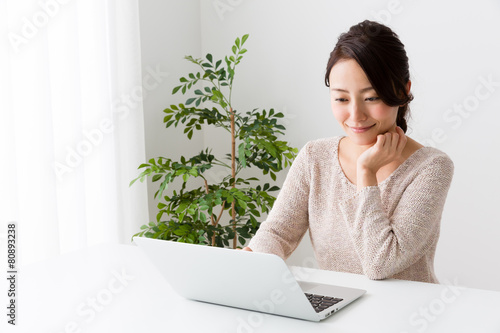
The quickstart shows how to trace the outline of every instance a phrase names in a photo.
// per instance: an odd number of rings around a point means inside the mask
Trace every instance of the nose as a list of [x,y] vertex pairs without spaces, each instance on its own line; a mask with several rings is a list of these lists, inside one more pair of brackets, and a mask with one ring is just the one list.
[[367,119],[367,117],[365,111],[363,107],[361,104],[356,102],[358,101],[353,100],[350,107],[350,119],[355,123],[359,123]]

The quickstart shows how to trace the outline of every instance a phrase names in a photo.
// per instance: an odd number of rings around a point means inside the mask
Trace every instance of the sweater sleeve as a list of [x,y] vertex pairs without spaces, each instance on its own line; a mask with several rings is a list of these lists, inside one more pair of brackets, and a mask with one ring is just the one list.
[[379,186],[365,187],[354,196],[344,201],[339,204],[343,217],[349,231],[350,236],[361,262],[364,274],[371,279],[383,279],[388,278],[404,270],[419,260],[429,250],[435,245],[439,237],[440,223],[442,212],[453,174],[453,162],[446,156],[439,156],[425,166],[405,189],[392,215],[388,217],[382,203]]
[[298,245],[308,228],[308,205],[309,199],[310,177],[308,165],[308,149],[310,145],[309,143],[302,148],[292,164],[278,196],[266,220],[261,224],[257,233],[250,241],[249,246],[254,252],[262,252],[275,254],[284,259],[288,258]]

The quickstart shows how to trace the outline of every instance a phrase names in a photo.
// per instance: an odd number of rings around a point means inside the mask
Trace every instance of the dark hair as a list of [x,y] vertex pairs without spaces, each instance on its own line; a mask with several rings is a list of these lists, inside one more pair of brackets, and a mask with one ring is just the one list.
[[354,59],[361,67],[378,95],[384,103],[390,106],[399,106],[396,123],[405,133],[407,129],[407,119],[409,115],[409,103],[414,97],[406,91],[406,86],[410,78],[408,58],[404,46],[399,39],[398,35],[388,27],[376,22],[366,20],[351,27],[348,32],[341,34],[329,58],[325,76],[325,85],[330,87],[329,76],[332,68],[339,60],[348,59]]

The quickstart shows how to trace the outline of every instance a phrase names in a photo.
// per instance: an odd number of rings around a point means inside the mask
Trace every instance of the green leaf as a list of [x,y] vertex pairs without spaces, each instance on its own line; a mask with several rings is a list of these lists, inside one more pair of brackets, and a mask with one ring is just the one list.
[[164,176],[160,174],[156,174],[158,175],[154,175],[152,179],[152,182],[155,182],[159,180]]
[[190,98],[186,101],[186,105],[192,104],[196,99],[197,98]]
[[274,174],[271,170],[270,174],[271,178],[275,181],[276,181],[276,177],[275,172]]
[[184,231],[181,229],[176,229],[175,231],[174,229],[174,234],[175,234],[179,236],[181,236],[185,235],[185,231]]
[[243,45],[245,43],[249,36],[249,34],[245,34],[242,38],[241,45]]
[[207,219],[206,215],[202,212],[200,212],[200,219],[202,222],[206,222],[207,220]]
[[238,158],[244,169],[246,166],[245,147],[245,143],[241,143],[238,148]]
[[185,215],[185,212],[182,212],[179,216],[179,222],[183,222],[182,221]]
[[174,88],[172,92],[172,94],[176,94],[182,87],[183,86],[178,86]]
[[237,199],[238,205],[244,209],[248,208],[247,207],[247,205],[245,201]]
[[213,61],[213,59],[211,54],[208,54],[207,53],[206,58],[211,64]]

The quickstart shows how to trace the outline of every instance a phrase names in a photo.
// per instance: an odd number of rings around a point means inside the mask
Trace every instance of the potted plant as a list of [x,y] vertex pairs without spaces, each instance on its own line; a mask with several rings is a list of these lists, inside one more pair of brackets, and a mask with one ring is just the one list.
[[[199,67],[199,71],[180,78],[180,85],[173,89],[172,94],[194,90],[194,94],[183,103],[172,105],[164,110],[166,128],[179,125],[184,126],[184,132],[190,140],[195,130],[201,130],[203,126],[214,126],[228,132],[228,140],[231,140],[231,150],[223,160],[214,156],[209,148],[188,159],[183,156],[177,161],[164,157],[153,158],[138,167],[142,172],[130,184],[152,176],[152,182],[160,183],[155,195],[155,199],[159,199],[156,221],[142,226],[140,231],[133,236],[140,236],[215,246],[236,248],[239,242],[242,247],[256,232],[260,224],[259,219],[262,213],[269,213],[276,198],[269,193],[279,190],[279,187],[268,183],[252,187],[259,179],[255,177],[245,178],[238,177],[243,168],[257,167],[263,175],[269,175],[275,182],[277,173],[291,164],[299,150],[278,139],[277,135],[283,135],[285,128],[279,121],[285,115],[272,109],[264,110],[255,109],[245,112],[236,111],[231,98],[236,67],[247,51],[243,46],[249,35],[245,35],[236,39],[232,48],[232,54],[223,60],[214,60],[211,54],[207,54],[205,58],[194,59],[191,55],[184,58]],[[210,183],[207,176],[212,168],[222,168],[225,172],[225,176],[219,183]],[[182,181],[181,190],[165,196],[165,192],[169,184],[177,180]],[[203,180],[203,186],[190,190],[185,189],[188,181],[195,178]],[[221,218],[225,212],[230,213],[230,222],[222,223]]]

